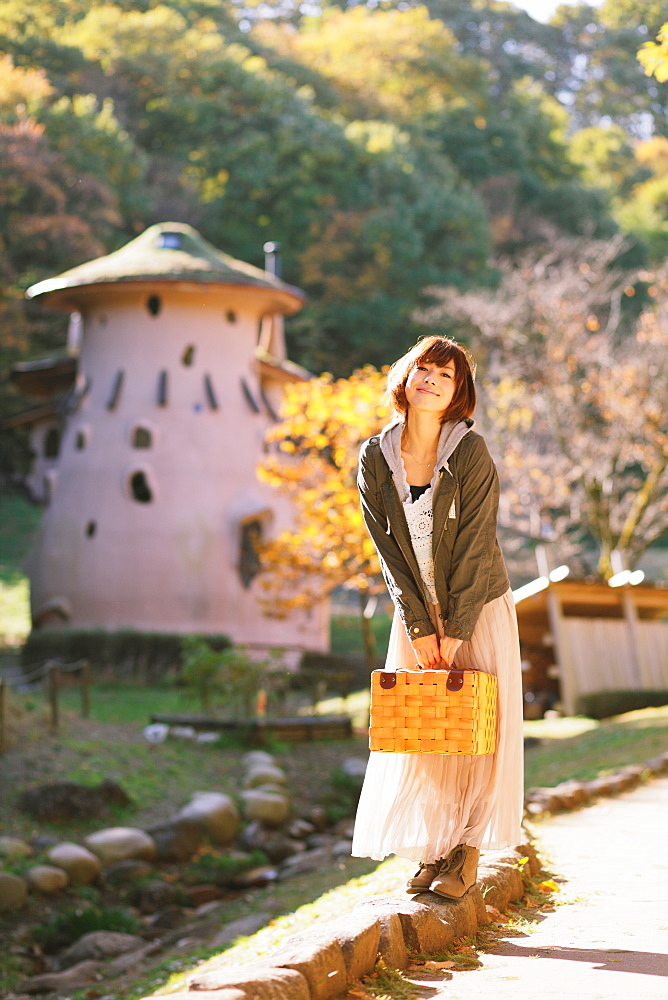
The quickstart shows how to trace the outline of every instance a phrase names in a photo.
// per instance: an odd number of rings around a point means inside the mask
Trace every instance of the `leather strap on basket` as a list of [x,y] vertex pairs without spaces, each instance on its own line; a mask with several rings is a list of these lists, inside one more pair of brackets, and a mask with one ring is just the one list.
[[448,673],[448,677],[446,685],[447,690],[452,693],[460,691],[462,689],[464,681],[464,671],[460,670],[450,670]]
[[[446,685],[447,690],[453,693],[460,691],[462,689],[464,681],[464,671],[457,669],[450,669],[448,675]],[[396,672],[384,671],[380,671],[380,687],[385,690],[390,690],[396,686]]]

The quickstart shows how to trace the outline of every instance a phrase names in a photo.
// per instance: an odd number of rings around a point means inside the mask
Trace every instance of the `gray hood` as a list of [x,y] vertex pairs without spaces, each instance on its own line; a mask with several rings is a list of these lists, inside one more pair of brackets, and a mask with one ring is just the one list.
[[[410,491],[408,486],[403,462],[401,456],[401,437],[405,425],[402,420],[396,419],[384,427],[380,435],[380,447],[392,473],[393,479],[402,503],[409,499]],[[456,421],[445,421],[442,426],[437,451],[437,457],[431,482],[432,489],[438,479],[440,469],[444,467],[449,471],[448,460],[463,437],[467,434],[474,424],[472,419]]]

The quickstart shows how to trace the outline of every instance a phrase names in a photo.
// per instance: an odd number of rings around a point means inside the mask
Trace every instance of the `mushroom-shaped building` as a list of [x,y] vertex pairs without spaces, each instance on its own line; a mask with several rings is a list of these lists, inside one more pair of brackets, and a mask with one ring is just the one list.
[[29,566],[34,627],[93,628],[229,634],[232,640],[325,649],[328,645],[326,608],[318,607],[309,615],[284,621],[265,616],[252,583],[259,569],[257,540],[290,524],[290,503],[259,483],[255,469],[263,454],[265,432],[277,413],[284,382],[309,376],[285,358],[281,318],[300,309],[305,296],[272,273],[242,263],[217,250],[188,225],[168,223],[154,226],[118,251],[30,287],[28,297],[80,316],[80,350],[75,382],[61,409],[63,423],[57,467],[49,473],[46,510]]

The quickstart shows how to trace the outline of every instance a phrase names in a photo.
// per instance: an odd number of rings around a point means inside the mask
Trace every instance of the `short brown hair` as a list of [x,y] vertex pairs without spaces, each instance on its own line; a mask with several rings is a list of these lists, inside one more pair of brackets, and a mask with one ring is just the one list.
[[474,382],[475,362],[472,356],[464,347],[448,337],[441,335],[429,335],[419,340],[414,347],[392,365],[388,373],[387,386],[385,400],[391,404],[399,415],[405,420],[408,407],[405,391],[405,386],[410,373],[417,364],[427,362],[444,368],[451,361],[455,368],[455,390],[452,401],[443,416],[443,420],[459,420],[470,417],[473,413],[476,405],[476,392]]

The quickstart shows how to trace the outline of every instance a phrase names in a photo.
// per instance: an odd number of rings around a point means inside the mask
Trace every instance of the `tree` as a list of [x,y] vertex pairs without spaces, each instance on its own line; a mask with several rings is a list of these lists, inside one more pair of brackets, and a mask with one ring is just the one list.
[[658,33],[656,42],[645,42],[638,53],[638,58],[643,67],[647,76],[653,76],[660,82],[668,82],[668,24],[663,24]]
[[[269,440],[274,442],[274,450],[259,469],[260,478],[291,498],[295,511],[294,526],[266,544],[261,553],[264,570],[259,579],[268,613],[285,617],[291,610],[310,607],[341,585],[357,588],[362,612],[381,575],[375,549],[363,523],[356,481],[359,447],[366,438],[379,431],[388,418],[389,410],[381,401],[386,375],[369,366],[353,373],[349,379],[334,379],[329,375],[287,387],[282,410],[282,421],[270,432]],[[362,614],[363,637],[370,669],[376,667],[372,635],[367,618]]]
[[551,540],[566,559],[575,557],[586,570],[592,539],[597,550],[596,570],[603,579],[612,575],[612,554],[616,549],[632,569],[646,549],[661,538],[668,527],[668,432],[663,415],[668,389],[668,335],[665,321],[668,308],[668,270],[634,273],[621,266],[626,244],[619,237],[607,242],[557,241],[548,252],[527,254],[515,265],[501,263],[503,278],[497,292],[440,293],[441,303],[425,317],[432,323],[444,318],[463,325],[483,359],[484,426],[499,459],[502,484],[501,522],[518,542]]

